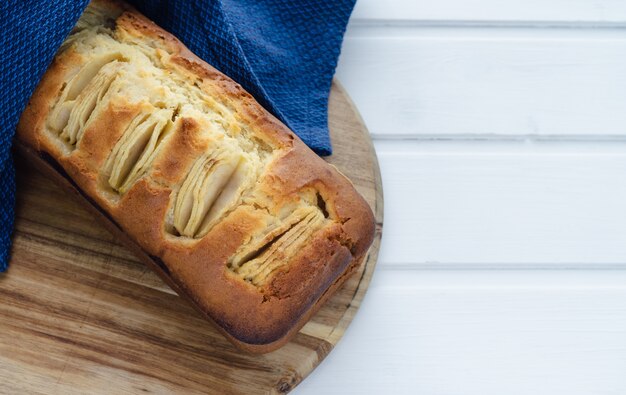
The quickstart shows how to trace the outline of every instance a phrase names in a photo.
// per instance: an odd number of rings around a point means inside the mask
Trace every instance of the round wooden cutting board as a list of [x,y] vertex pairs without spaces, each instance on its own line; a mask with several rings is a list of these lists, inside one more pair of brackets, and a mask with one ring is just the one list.
[[361,119],[344,90],[334,82],[330,100],[330,124],[334,153],[328,160],[349,177],[374,210],[377,221],[376,237],[365,264],[320,310],[290,343],[275,352],[263,355],[247,355],[237,350],[112,236],[81,206],[54,184],[18,158],[18,198],[13,250],[9,270],[0,277],[0,392],[5,393],[220,393],[285,393],[291,390],[321,362],[343,335],[355,314],[369,284],[377,258],[382,228],[383,202],[379,168],[369,135]]

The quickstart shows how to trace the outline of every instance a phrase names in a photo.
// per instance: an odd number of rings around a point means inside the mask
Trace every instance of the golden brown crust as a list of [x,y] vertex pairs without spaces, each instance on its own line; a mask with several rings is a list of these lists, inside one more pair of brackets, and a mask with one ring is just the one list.
[[[131,99],[132,94],[111,95],[105,105],[97,105],[75,139],[61,138],[69,126],[57,133],[46,123],[62,102],[61,92],[68,91],[68,83],[95,55],[75,45],[68,45],[55,59],[36,90],[19,122],[17,138],[32,155],[42,155],[60,166],[83,197],[116,224],[177,292],[184,294],[236,345],[250,352],[268,352],[285,343],[362,262],[374,236],[374,221],[370,208],[346,178],[316,155],[284,125],[265,110],[237,84],[195,56],[175,38],[128,6],[118,1],[98,0],[90,6],[109,16],[115,25],[114,40],[104,35],[102,39],[124,48],[145,44],[159,66],[174,78],[197,87],[207,104],[218,116],[217,121],[207,118],[194,106],[166,107],[172,92],[155,84],[150,86],[150,101]],[[192,171],[202,156],[229,148],[226,157],[243,157],[218,191],[220,197],[237,176],[242,163],[253,163],[252,170],[243,166],[241,184],[234,183],[241,193],[211,222],[204,216],[202,229],[181,235],[175,211],[184,206],[185,182],[193,186]],[[117,169],[114,155],[131,133],[130,125],[145,114],[148,118],[160,110],[164,123],[171,116],[147,165],[138,172],[135,180],[123,188],[111,182]],[[244,269],[233,262],[233,256],[241,256],[248,266]],[[299,209],[312,215],[289,222]],[[137,77],[123,68],[119,73],[127,78]],[[207,158],[204,169],[220,160]],[[138,73],[148,74],[153,66],[149,65]],[[224,132],[216,132],[216,121]],[[264,247],[255,251],[255,242]],[[218,181],[207,178],[209,185]]]

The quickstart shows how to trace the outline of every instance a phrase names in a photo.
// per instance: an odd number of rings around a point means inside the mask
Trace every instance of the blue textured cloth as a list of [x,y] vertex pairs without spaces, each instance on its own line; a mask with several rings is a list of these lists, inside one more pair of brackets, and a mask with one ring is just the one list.
[[[151,19],[183,41],[193,52],[244,86],[261,104],[295,131],[313,150],[322,155],[331,154],[327,123],[327,101],[344,31],[355,0],[136,0],[130,2]],[[19,117],[35,87],[63,40],[71,30],[87,4],[87,0],[0,0],[0,86],[2,93],[0,100],[0,271],[5,270],[8,262],[14,212],[15,181],[11,153],[11,142]]]

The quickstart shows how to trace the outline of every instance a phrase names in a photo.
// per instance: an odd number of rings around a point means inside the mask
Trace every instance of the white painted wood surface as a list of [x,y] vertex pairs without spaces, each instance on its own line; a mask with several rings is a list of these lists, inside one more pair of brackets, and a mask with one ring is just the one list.
[[559,394],[626,394],[626,1],[618,0],[359,0],[346,36],[337,75],[352,96],[373,135],[382,170],[385,198],[385,226],[379,264],[366,299],[343,340],[319,368],[295,390],[296,394]]
[[383,270],[377,273],[361,310],[338,346],[311,376],[301,384],[300,394],[611,394],[620,395],[626,392],[626,349],[626,273],[622,271],[471,271]]
[[374,21],[378,20],[387,21],[453,21],[457,24],[479,23],[486,21],[509,21],[516,24],[525,22],[536,23],[547,22],[604,23],[608,22],[621,23],[626,21],[626,4],[621,0],[464,0],[359,0],[352,17],[356,21]]
[[381,166],[385,196],[384,247],[381,251],[380,266],[460,268],[473,267],[521,267],[525,268],[585,266],[595,268],[622,267],[626,260],[626,142],[538,142],[462,141],[409,141],[379,140],[375,143]]
[[575,137],[600,136],[623,139],[626,135],[626,94],[626,72],[623,61],[626,50],[626,35],[623,28],[607,29],[479,27],[366,26],[356,26],[348,32],[339,75],[347,90],[353,97],[372,133],[377,137],[481,137],[508,136]]

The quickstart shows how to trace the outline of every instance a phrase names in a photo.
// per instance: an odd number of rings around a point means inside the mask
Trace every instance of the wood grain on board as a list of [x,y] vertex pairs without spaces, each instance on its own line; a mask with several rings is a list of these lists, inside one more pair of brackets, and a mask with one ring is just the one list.
[[378,165],[367,130],[345,92],[338,84],[334,84],[331,95],[329,120],[335,154],[327,159],[349,177],[373,208],[377,219],[377,236],[365,264],[320,310],[291,342],[277,351],[263,355],[247,355],[237,350],[123,246],[75,201],[71,199],[54,184],[25,163],[18,161],[18,201],[12,258],[8,272],[0,276],[0,393],[122,393],[127,392],[186,393],[284,393],[292,389],[320,363],[342,336],[357,310],[368,286],[377,259],[382,223],[382,192]]

